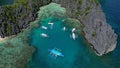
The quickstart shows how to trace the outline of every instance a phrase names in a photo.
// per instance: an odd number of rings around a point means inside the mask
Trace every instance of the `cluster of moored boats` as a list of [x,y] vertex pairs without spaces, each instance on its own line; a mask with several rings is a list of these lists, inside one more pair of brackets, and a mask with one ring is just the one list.
[[[54,23],[50,22],[48,22],[48,25],[50,25],[50,28],[53,29],[53,27]],[[47,37],[49,36],[45,33],[44,33],[39,34],[43,37]],[[46,30],[49,29],[45,26],[41,26],[42,29]]]
[[[73,33],[69,36],[74,40],[76,39],[76,33],[75,35],[76,28],[74,28],[70,31]],[[54,23],[52,22],[48,22],[48,25],[50,25],[50,28],[53,29],[53,27]],[[45,33],[44,33],[39,34],[43,37],[50,37]],[[43,26],[41,26],[42,29],[47,30],[48,28],[49,27]],[[61,29],[64,31],[66,31],[66,27],[65,26]]]

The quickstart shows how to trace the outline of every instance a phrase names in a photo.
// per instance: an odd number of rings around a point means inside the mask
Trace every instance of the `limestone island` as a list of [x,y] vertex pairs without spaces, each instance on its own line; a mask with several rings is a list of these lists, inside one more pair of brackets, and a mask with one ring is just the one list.
[[[29,33],[30,34],[32,29],[37,27],[39,26],[38,23],[40,21],[44,18],[50,17],[54,17],[65,18],[64,22],[68,24],[69,26],[77,28],[78,34],[83,36],[84,38],[91,47],[95,52],[98,56],[102,56],[104,54],[108,53],[112,51],[116,48],[117,42],[117,35],[109,24],[107,24],[105,16],[98,1],[99,0],[14,0],[14,3],[11,5],[4,5],[0,6],[0,33],[1,39],[8,38],[3,41],[1,41],[0,46],[0,68],[4,67],[5,68],[26,68],[26,65],[28,61],[29,61],[31,56],[35,50],[35,48],[31,46],[28,42]],[[62,7],[61,8],[63,9],[57,9],[58,8]],[[52,9],[56,9],[56,10],[53,11]],[[53,6],[52,8],[48,6]]]

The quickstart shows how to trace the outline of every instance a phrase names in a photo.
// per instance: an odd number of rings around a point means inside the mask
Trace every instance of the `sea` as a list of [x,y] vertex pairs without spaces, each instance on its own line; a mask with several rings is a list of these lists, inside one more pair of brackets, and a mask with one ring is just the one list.
[[[40,24],[41,25],[37,28],[34,28],[29,38],[29,43],[36,48],[36,50],[33,54],[32,57],[27,66],[27,68],[120,68],[120,16],[120,0],[99,0],[102,9],[106,16],[107,23],[110,24],[115,31],[115,32],[118,36],[117,43],[118,41],[117,46],[114,51],[111,52],[102,56],[97,56],[87,43],[85,42],[83,37],[82,36],[78,36],[77,33],[75,33],[76,37],[76,39],[74,40],[71,35],[72,33],[71,34],[72,27],[71,27],[64,25],[63,20],[55,18],[56,19],[52,18],[53,19],[49,18],[45,19],[39,22]],[[53,54],[49,53],[51,52],[49,51],[53,49],[56,49],[64,55],[63,57],[59,56],[57,57]],[[6,4],[8,2],[5,0],[3,3],[3,0],[0,0],[0,5]],[[47,23],[50,22],[54,23],[54,25],[52,26]],[[40,35],[43,34],[43,33],[47,35],[47,37],[44,37]],[[48,27],[47,28],[47,30],[42,28],[42,26]],[[66,30],[63,30],[63,27],[66,27]]]
[[0,6],[3,5],[9,5],[14,3],[14,0],[0,0]]

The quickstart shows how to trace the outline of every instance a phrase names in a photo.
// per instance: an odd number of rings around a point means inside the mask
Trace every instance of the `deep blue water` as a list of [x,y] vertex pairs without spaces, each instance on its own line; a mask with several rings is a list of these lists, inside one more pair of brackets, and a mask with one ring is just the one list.
[[101,4],[103,10],[106,16],[107,22],[109,24],[110,24],[117,34],[118,36],[118,41],[117,39],[118,43],[116,49],[112,52],[111,52],[109,57],[110,57],[112,58],[107,58],[107,60],[111,65],[109,66],[113,66],[115,68],[120,68],[120,6],[119,8],[120,4],[119,5],[120,1],[120,0],[106,0],[102,1],[104,0],[99,0]]
[[[96,56],[93,50],[84,42],[82,37],[80,36],[75,40],[71,39],[70,37],[71,31],[70,33],[71,28],[67,26],[65,26],[69,28],[68,29],[67,31],[62,31],[63,24],[61,20],[56,19],[52,19],[52,23],[53,21],[55,23],[54,28],[52,31],[47,23],[50,19],[44,19],[46,20],[39,22],[43,24],[39,24],[41,25],[44,25],[48,27],[48,30],[44,30],[40,27],[33,29],[32,33],[30,37],[30,44],[31,44],[36,48],[36,52],[33,55],[28,68],[120,68],[120,34],[120,16],[119,12],[120,14],[120,1],[118,0],[101,0],[100,2],[102,6],[102,8],[106,16],[106,17],[108,24],[110,24],[117,34],[118,36],[118,42],[117,46],[115,50],[107,54],[100,57]],[[50,55],[49,54],[48,48],[53,48],[55,47],[61,49],[63,54],[65,55],[65,57],[61,57],[55,58]],[[43,38],[39,35],[44,32],[49,35],[49,38]]]
[[0,7],[2,5],[13,4],[14,2],[14,0],[0,0]]
[[107,22],[109,24],[110,24],[117,34],[118,36],[118,41],[117,39],[118,43],[116,49],[110,54],[114,57],[112,58],[116,58],[116,60],[113,60],[111,63],[115,64],[113,66],[117,67],[115,68],[120,68],[120,6],[119,8],[120,4],[120,0],[103,0],[105,1],[100,0],[101,5],[104,12],[106,16]]

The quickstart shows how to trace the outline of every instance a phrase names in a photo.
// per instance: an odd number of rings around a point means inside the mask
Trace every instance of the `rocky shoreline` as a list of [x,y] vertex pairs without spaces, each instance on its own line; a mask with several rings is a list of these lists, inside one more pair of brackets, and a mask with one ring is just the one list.
[[114,31],[110,25],[106,23],[105,15],[104,14],[101,10],[100,7],[93,7],[95,8],[91,9],[90,13],[86,16],[86,20],[83,21],[83,23],[85,26],[83,30],[85,34],[85,37],[90,44],[92,44],[93,48],[99,56],[100,56],[114,50],[117,44],[117,36],[114,32]]
[[79,20],[81,24],[82,23],[84,26],[83,31],[85,35],[84,35],[86,40],[91,44],[91,46],[95,52],[98,56],[102,56],[102,55],[110,52],[114,50],[117,44],[117,36],[112,28],[109,24],[107,24],[105,17],[105,16],[98,1],[96,0],[78,0],[74,1],[66,0],[53,0],[53,2],[60,4],[61,4],[61,6],[66,8],[68,17],[75,18]]

